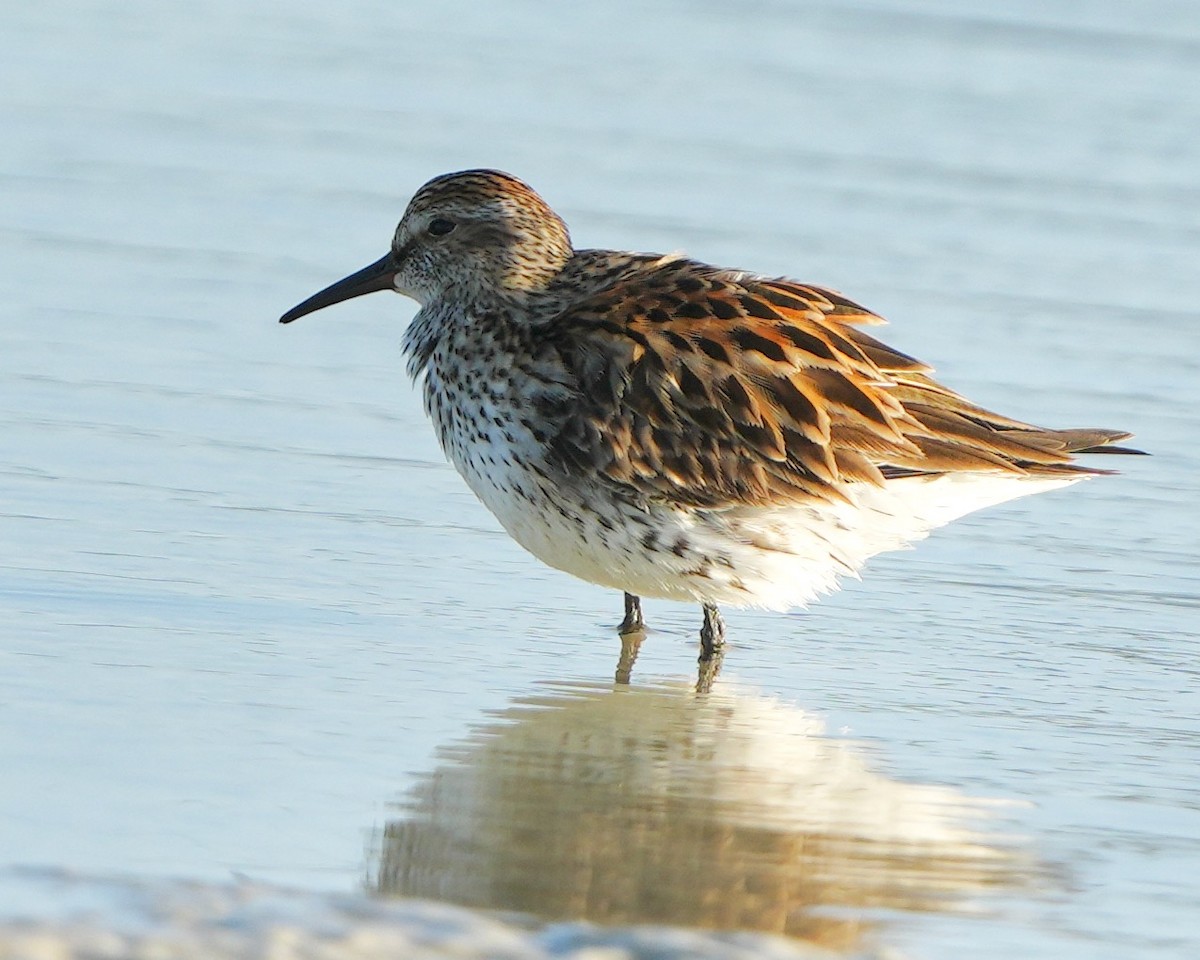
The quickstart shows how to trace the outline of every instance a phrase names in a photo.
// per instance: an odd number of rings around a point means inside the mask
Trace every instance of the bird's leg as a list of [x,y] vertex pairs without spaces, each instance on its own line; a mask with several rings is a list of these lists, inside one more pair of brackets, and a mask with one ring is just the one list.
[[724,645],[725,625],[718,609],[715,604],[703,604],[704,620],[700,635],[701,647],[700,663],[712,661],[715,653]]
[[628,592],[624,593],[624,618],[617,628],[621,635],[643,631],[645,626],[639,597]]

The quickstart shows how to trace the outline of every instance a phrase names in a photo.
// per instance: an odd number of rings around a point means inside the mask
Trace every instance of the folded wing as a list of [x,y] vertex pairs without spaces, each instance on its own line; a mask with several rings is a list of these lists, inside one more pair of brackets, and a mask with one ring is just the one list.
[[1105,430],[1047,430],[987,411],[934,381],[928,366],[878,341],[862,328],[884,320],[829,289],[719,269],[680,258],[648,259],[556,318],[546,332],[587,402],[569,404],[552,443],[554,454],[577,470],[594,471],[638,497],[711,508],[845,497],[846,484],[881,484],[899,476],[965,471],[993,471],[1034,475],[1101,472],[1071,463],[1072,452],[1092,452],[1129,434]]

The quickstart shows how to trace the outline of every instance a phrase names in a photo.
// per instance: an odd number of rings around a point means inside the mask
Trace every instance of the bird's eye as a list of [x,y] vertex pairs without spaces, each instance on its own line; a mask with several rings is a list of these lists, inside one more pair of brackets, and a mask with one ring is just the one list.
[[433,236],[438,237],[445,236],[455,229],[456,225],[453,221],[442,218],[434,218],[428,225],[428,233]]

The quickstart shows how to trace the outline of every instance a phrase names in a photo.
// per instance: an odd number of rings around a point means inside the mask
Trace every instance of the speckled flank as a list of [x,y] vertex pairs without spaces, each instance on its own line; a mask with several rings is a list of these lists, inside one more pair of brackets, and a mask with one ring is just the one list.
[[1043,429],[982,409],[935,381],[928,366],[885,345],[864,330],[882,319],[831,289],[710,266],[684,257],[573,249],[565,224],[527,185],[505,173],[477,170],[438,177],[416,193],[399,225],[381,279],[330,289],[316,307],[390,285],[423,304],[404,339],[411,375],[422,379],[426,406],[447,456],[515,540],[549,565],[633,595],[779,608],[806,603],[880,552],[901,547],[965,512],[1103,472],[1075,463],[1073,453],[1127,452],[1108,445],[1128,435],[1105,429]]

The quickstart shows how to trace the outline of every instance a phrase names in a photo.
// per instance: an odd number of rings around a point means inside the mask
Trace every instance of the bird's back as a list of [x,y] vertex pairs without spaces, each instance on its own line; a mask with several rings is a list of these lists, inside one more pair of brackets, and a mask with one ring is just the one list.
[[717,268],[686,259],[583,251],[568,270],[582,294],[556,312],[540,333],[554,348],[574,388],[553,441],[554,453],[566,470],[597,473],[633,495],[702,509],[841,499],[854,484],[880,485],[913,475],[996,474],[1020,478],[1076,477],[1103,472],[1074,461],[1073,454],[1101,452],[1129,434],[1105,429],[1046,429],[984,409],[933,379],[931,367],[882,343],[863,329],[883,319],[837,293],[824,288]]

